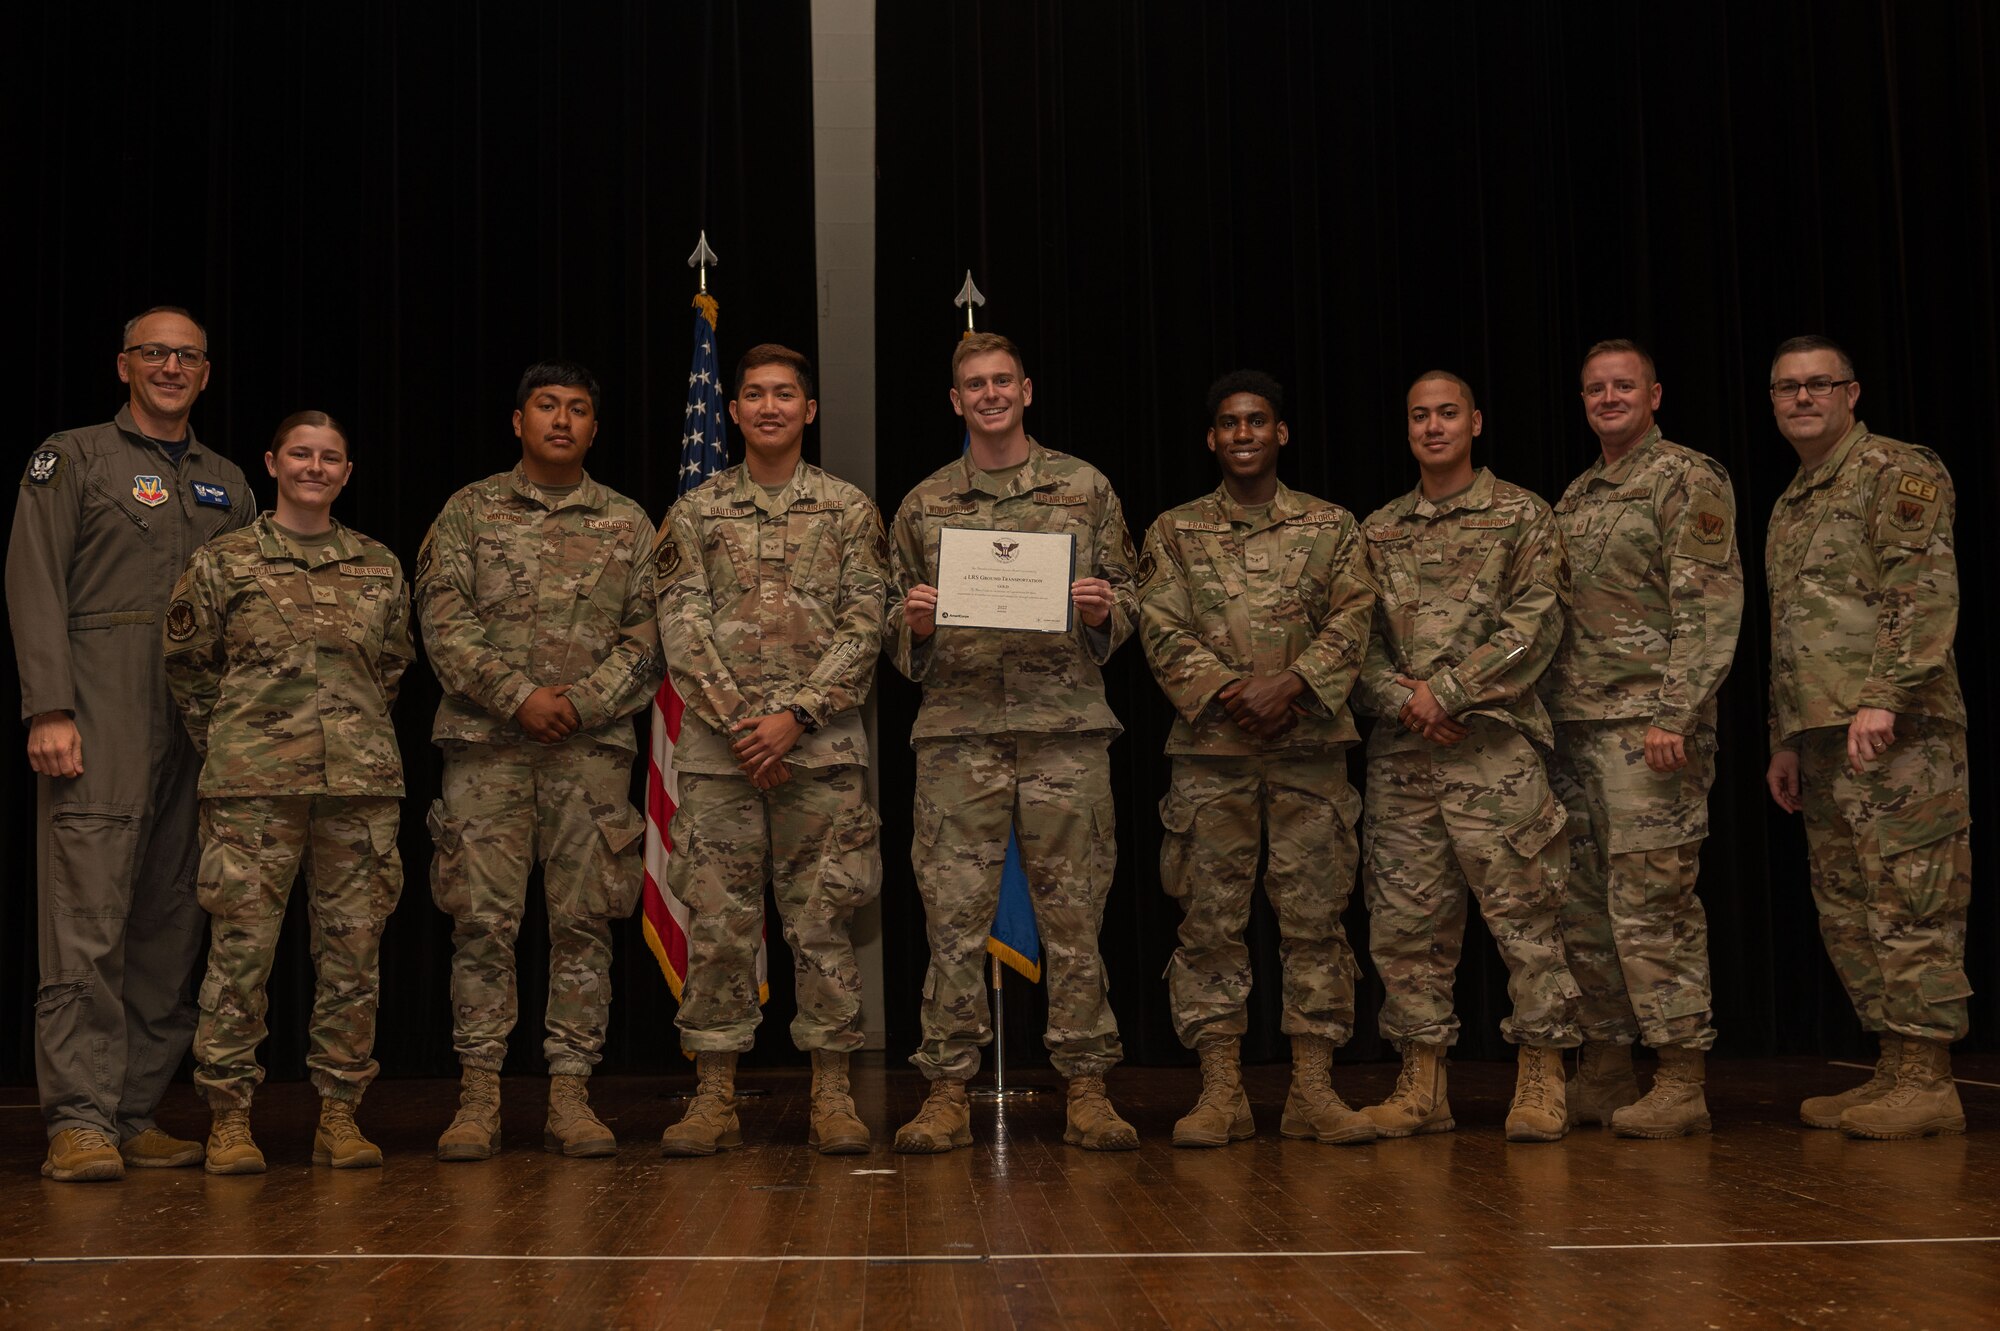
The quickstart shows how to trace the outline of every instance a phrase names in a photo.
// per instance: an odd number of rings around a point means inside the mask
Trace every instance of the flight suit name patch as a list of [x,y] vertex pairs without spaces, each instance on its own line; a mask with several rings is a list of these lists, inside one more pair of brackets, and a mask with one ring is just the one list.
[[196,481],[191,483],[191,491],[196,504],[226,509],[231,505],[226,487],[202,482]]

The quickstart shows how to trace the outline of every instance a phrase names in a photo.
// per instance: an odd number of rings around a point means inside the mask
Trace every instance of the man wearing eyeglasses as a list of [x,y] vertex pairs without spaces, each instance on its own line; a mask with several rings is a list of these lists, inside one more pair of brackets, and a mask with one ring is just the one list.
[[125,324],[116,366],[130,396],[112,422],[50,435],[30,456],[19,488],[7,564],[7,600],[19,671],[30,766],[37,773],[39,981],[36,1005],[37,1079],[50,1148],[41,1172],[57,1182],[118,1179],[126,1168],[198,1165],[203,1147],[165,1134],[151,1118],[194,1033],[196,1014],[186,989],[207,921],[196,899],[196,779],[201,765],[166,686],[159,619],[194,548],[255,518],[255,502],[241,469],[198,442],[188,418],[211,373],[204,331],[184,309],[155,306]]
[[1771,751],[1766,785],[1782,809],[1804,814],[1812,885],[1824,944],[1864,1027],[1880,1038],[1880,1054],[1873,1076],[1860,1087],[1803,1101],[1802,1121],[1858,1138],[1900,1139],[1964,1132],[1966,1122],[1951,1074],[1949,1045],[1967,1034],[1970,987],[1962,962],[1971,884],[1966,716],[1952,651],[1960,599],[1953,536],[1954,491],[1944,463],[1930,450],[1873,434],[1854,412],[1862,391],[1850,357],[1830,339],[1808,335],[1780,344],[1770,372],[1775,423],[1800,457],[1800,470],[1774,506],[1766,548],[1772,611]]
[[[1572,814],[1572,869],[1562,919],[1569,966],[1583,994],[1578,1011],[1585,1042],[1566,1094],[1570,1123],[1601,1122],[1620,1136],[1659,1139],[1706,1132],[1711,1124],[1704,1095],[1705,1053],[1714,1043],[1706,920],[1695,886],[1715,768],[1717,694],[1734,658],[1744,593],[1729,476],[1711,458],[1664,438],[1655,418],[1663,394],[1651,356],[1631,340],[1614,339],[1589,348],[1579,378],[1585,418],[1601,452],[1554,506],[1571,563],[1573,596],[1563,642],[1538,686],[1556,724],[1555,789]],[[1631,1048],[1640,1038],[1659,1053],[1658,1072],[1643,1100],[1633,1077]]]

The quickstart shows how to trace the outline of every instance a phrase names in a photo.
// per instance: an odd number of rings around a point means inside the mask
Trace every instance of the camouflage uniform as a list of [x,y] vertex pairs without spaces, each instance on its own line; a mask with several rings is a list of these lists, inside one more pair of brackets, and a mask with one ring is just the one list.
[[[1772,748],[1798,751],[1813,890],[1825,945],[1866,1030],[1947,1043],[1967,1034],[1970,986],[1962,963],[1971,884],[1965,712],[1952,651],[1960,599],[1952,527],[1955,502],[1951,478],[1936,453],[1871,433],[1859,421],[1817,468],[1800,471],[1774,507],[1766,549],[1772,600]],[[1848,770],[1846,728],[1860,707],[1884,708],[1897,714],[1896,742],[1859,776]]]
[[395,555],[340,524],[310,541],[289,536],[266,514],[250,526],[201,547],[175,587],[164,628],[165,671],[191,738],[205,757],[200,779],[202,849],[197,895],[211,918],[210,947],[195,1043],[196,1080],[213,1108],[247,1107],[264,1074],[254,1054],[265,1033],[266,987],[293,882],[305,856],[316,987],[308,1065],[321,1096],[357,1101],[379,1070],[371,1055],[376,1025],[380,934],[402,891],[402,867],[396,844],[403,773],[390,711],[398,681],[412,658],[407,590]]
[[[982,951],[994,916],[1010,829],[1017,835],[1047,962],[1049,1022],[1045,1037],[1055,1068],[1066,1078],[1100,1076],[1122,1057],[1097,938],[1115,865],[1115,819],[1106,749],[1121,728],[1105,698],[1100,667],[1135,628],[1133,549],[1118,499],[1103,475],[1083,461],[1031,442],[1028,459],[1011,478],[988,477],[963,456],[923,481],[904,499],[893,525],[894,584],[884,643],[898,669],[923,686],[923,703],[911,734],[917,760],[913,862],[926,911],[931,960],[923,989],[922,1042],[911,1061],[930,1078],[967,1079],[979,1068],[979,1048],[991,1040]],[[1077,575],[1102,577],[1113,587],[1114,606],[1105,624],[1091,629],[1077,616],[1068,634],[1037,634],[942,626],[924,640],[913,639],[902,612],[903,591],[936,580],[939,529],[947,527],[1074,534]]]
[[[598,1060],[610,1001],[610,920],[630,915],[640,894],[642,818],[628,794],[636,741],[629,717],[649,702],[661,679],[650,560],[655,531],[640,506],[587,477],[568,495],[547,497],[517,468],[466,486],[449,500],[425,539],[416,574],[416,598],[426,649],[444,690],[432,734],[445,752],[443,798],[431,806],[433,898],[455,919],[452,994],[455,1045],[462,1066],[498,1071],[517,1015],[514,951],[530,869],[542,860],[552,949],[544,1051],[552,1075],[586,1076]],[[537,686],[566,684],[582,725],[567,740],[547,745],[529,739],[513,717]]]
[[[762,886],[770,879],[794,962],[798,1010],[790,1031],[797,1048],[853,1051],[863,1043],[861,984],[849,930],[854,910],[878,895],[881,879],[878,818],[867,797],[868,746],[860,714],[880,649],[887,574],[887,543],[878,511],[861,490],[801,462],[783,489],[771,496],[739,463],[681,499],[671,512],[655,563],[661,636],[670,674],[686,706],[673,760],[679,786],[665,886],[690,910],[688,969],[677,1020],[687,1050],[748,1051],[760,1020],[754,962],[763,927]],[[819,728],[801,736],[785,758],[792,779],[759,792],[737,767],[729,726],[792,706],[805,708]]]
[[22,720],[53,711],[71,712],[82,742],[84,773],[74,778],[36,776],[38,980],[34,1011],[36,1077],[47,1134],[87,1127],[126,1141],[155,1126],[152,1116],[187,1048],[197,1021],[187,982],[199,956],[206,919],[193,891],[199,849],[195,787],[199,767],[162,674],[159,621],[174,581],[200,543],[254,520],[256,503],[240,468],[187,432],[187,450],[178,464],[140,431],[128,405],[111,422],[52,435],[30,455],[19,488],[7,559],[7,604],[20,683]]
[[[1558,923],[1568,859],[1564,809],[1549,787],[1538,745],[1549,746],[1552,726],[1533,687],[1559,643],[1569,577],[1552,515],[1544,501],[1480,468],[1468,490],[1433,502],[1418,489],[1370,515],[1363,524],[1369,568],[1382,593],[1355,695],[1357,705],[1381,718],[1370,733],[1366,790],[1364,883],[1371,919],[1370,950],[1387,992],[1380,1025],[1384,1037],[1401,1044],[1451,1045],[1459,1028],[1451,997],[1470,887],[1508,968],[1513,1014],[1501,1027],[1508,1042],[1569,1048],[1580,1041],[1573,1015],[1578,992],[1566,966]],[[1427,681],[1436,699],[1470,734],[1455,746],[1438,746],[1395,721],[1408,696],[1396,675]]]
[[[1282,1033],[1318,1035],[1343,1045],[1352,1034],[1357,968],[1340,920],[1353,885],[1361,800],[1346,778],[1346,749],[1358,739],[1348,701],[1366,644],[1376,598],[1357,526],[1347,511],[1279,485],[1271,504],[1247,511],[1222,490],[1162,515],[1148,533],[1140,562],[1141,641],[1154,674],[1179,714],[1165,749],[1174,758],[1171,788],[1162,801],[1161,882],[1186,912],[1167,979],[1177,1035],[1191,1049],[1205,1037],[1242,1037],[1252,976],[1244,938],[1261,852],[1268,841],[1265,890],[1279,919],[1284,990]],[[1271,741],[1254,738],[1231,720],[1216,695],[1230,681],[1286,670],[1306,681],[1293,729]]]
[[[1699,851],[1708,830],[1707,797],[1715,774],[1717,693],[1731,665],[1741,621],[1744,582],[1735,539],[1735,503],[1726,471],[1704,455],[1663,439],[1657,426],[1614,464],[1600,458],[1572,483],[1556,506],[1573,575],[1573,598],[1562,644],[1538,688],[1558,728],[1553,783],[1570,812],[1571,869],[1562,925],[1570,968],[1584,994],[1580,1009],[1583,1036],[1589,1041],[1709,1049],[1714,1043],[1705,913],[1695,891]],[[1686,764],[1679,772],[1657,773],[1645,764],[1644,738],[1650,725],[1685,737]]]

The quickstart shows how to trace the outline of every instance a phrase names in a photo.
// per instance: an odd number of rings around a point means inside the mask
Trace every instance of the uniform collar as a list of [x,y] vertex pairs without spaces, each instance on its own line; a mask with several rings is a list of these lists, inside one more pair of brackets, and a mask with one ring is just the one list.
[[[114,418],[115,425],[124,433],[139,442],[141,446],[159,449],[162,444],[140,430],[132,413],[129,403],[119,408]],[[190,421],[186,435],[187,459],[203,455],[206,451],[200,443]]]
[[1457,494],[1435,502],[1425,497],[1421,482],[1395,506],[1396,517],[1403,518],[1414,516],[1428,518],[1444,516],[1456,511],[1477,511],[1491,507],[1496,482],[1489,469],[1482,467],[1476,470],[1472,484]]
[[968,448],[958,460],[952,493],[960,495],[987,494],[997,499],[1028,493],[1058,483],[1062,479],[1051,473],[1049,452],[1030,435],[1028,456],[1020,469],[1002,491],[996,493],[976,478],[983,475],[971,462]]
[[774,517],[783,517],[793,505],[803,502],[815,502],[825,499],[824,473],[804,462],[802,457],[785,484],[774,496],[751,476],[746,462],[737,464],[728,472],[728,483],[723,488],[731,505],[752,504]]
[[1245,535],[1252,535],[1276,526],[1307,511],[1308,507],[1300,496],[1279,481],[1272,499],[1259,519],[1253,520],[1242,506],[1229,495],[1226,486],[1220,486],[1202,501],[1207,511],[1203,516],[1209,521],[1232,525],[1240,523],[1251,528]]
[[508,475],[508,484],[515,494],[552,512],[573,506],[594,509],[602,508],[607,501],[607,492],[585,472],[579,485],[568,495],[556,498],[547,495],[526,477],[523,464],[517,463]]
[[1586,479],[1613,485],[1622,484],[1649,459],[1664,435],[1661,429],[1656,423],[1635,446],[1616,461],[1607,464],[1601,451],[1597,459],[1586,473]]
[[1820,464],[1809,471],[1802,466],[1781,498],[1788,498],[1822,486],[1836,477],[1843,468],[1854,447],[1871,433],[1864,422],[1857,418],[1843,438]]
[[295,541],[280,531],[275,521],[274,511],[260,513],[254,524],[260,553],[267,559],[303,560],[309,568],[317,568],[329,563],[355,559],[363,553],[362,547],[351,531],[335,519],[330,531],[310,541]]

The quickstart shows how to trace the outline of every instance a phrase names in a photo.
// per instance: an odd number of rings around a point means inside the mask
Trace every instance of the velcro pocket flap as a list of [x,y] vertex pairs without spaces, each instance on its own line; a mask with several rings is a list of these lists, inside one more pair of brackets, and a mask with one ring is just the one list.
[[1534,858],[1565,826],[1568,812],[1552,792],[1547,797],[1539,810],[1506,830],[1504,836],[1514,851],[1524,858]]
[[1877,816],[1874,825],[1880,854],[1885,857],[1931,844],[1967,826],[1970,821],[1967,791],[1956,788],[1916,802],[1901,810]]

